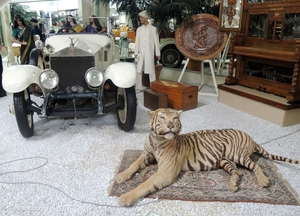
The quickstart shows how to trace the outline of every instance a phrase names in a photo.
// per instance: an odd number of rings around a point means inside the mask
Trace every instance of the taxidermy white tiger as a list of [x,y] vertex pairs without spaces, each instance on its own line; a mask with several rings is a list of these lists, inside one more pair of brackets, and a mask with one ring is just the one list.
[[203,130],[179,135],[181,128],[180,115],[182,111],[167,109],[159,109],[154,111],[149,111],[150,117],[149,127],[150,133],[145,144],[144,149],[140,157],[134,162],[127,169],[116,176],[117,183],[123,183],[130,179],[133,174],[156,161],[158,165],[158,171],[144,182],[134,189],[120,196],[118,200],[120,206],[127,206],[131,205],[138,199],[145,196],[149,193],[157,191],[173,183],[181,171],[205,171],[222,168],[228,172],[231,176],[229,183],[230,190],[234,192],[238,190],[238,183],[242,174],[240,170],[236,167],[237,163],[251,170],[255,173],[259,185],[263,187],[269,187],[271,182],[258,165],[249,158],[252,153],[256,152],[268,159],[283,161],[296,164],[300,163],[299,161],[283,157],[270,154],[255,142],[250,136],[243,132],[233,129]]

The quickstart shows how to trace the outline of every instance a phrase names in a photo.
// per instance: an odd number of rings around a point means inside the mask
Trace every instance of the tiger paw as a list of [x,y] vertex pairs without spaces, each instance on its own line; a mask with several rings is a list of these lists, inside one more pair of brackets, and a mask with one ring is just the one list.
[[236,192],[239,189],[238,184],[240,180],[240,177],[242,173],[241,173],[238,169],[237,172],[232,175],[230,180],[229,183],[229,187],[232,192]]
[[130,193],[126,193],[126,194],[121,195],[118,200],[119,205],[122,206],[129,206],[133,204],[138,198],[134,198]]
[[272,184],[271,183],[269,179],[263,172],[260,168],[255,171],[254,172],[257,178],[258,184],[263,187],[268,187]]
[[239,187],[234,183],[230,181],[229,183],[229,187],[232,192],[234,192],[238,191]]
[[270,180],[269,179],[269,178],[264,175],[262,176],[261,176],[257,179],[260,186],[265,187],[269,187],[271,184]]
[[124,183],[131,178],[131,175],[126,174],[125,172],[120,172],[122,173],[118,173],[115,178],[115,181],[120,184],[120,183]]

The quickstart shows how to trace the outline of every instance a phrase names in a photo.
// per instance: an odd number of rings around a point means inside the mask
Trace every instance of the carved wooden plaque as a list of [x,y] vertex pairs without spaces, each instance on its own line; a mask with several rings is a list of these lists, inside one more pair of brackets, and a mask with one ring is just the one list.
[[193,60],[205,60],[211,58],[215,56],[224,49],[227,39],[227,34],[223,32],[220,32],[218,26],[219,18],[213,15],[209,14],[198,14],[193,16],[192,16],[190,20],[187,25],[183,23],[179,26],[175,33],[175,42],[178,49],[183,55]]

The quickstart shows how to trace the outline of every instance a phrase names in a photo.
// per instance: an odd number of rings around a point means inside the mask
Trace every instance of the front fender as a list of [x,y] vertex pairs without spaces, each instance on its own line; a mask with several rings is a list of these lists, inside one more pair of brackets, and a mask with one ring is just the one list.
[[133,86],[136,82],[136,68],[135,64],[127,62],[120,62],[113,64],[108,67],[105,72],[105,80],[110,79],[111,79],[114,84],[119,87],[124,88],[128,88]]
[[11,93],[15,93],[20,92],[26,89],[30,84],[35,83],[39,84],[39,77],[42,71],[41,69],[35,66],[31,65],[13,65],[4,70],[2,77],[2,84],[5,91]]
[[175,39],[173,38],[163,38],[161,39],[160,40],[160,50],[161,50],[165,47],[169,45],[175,45]]

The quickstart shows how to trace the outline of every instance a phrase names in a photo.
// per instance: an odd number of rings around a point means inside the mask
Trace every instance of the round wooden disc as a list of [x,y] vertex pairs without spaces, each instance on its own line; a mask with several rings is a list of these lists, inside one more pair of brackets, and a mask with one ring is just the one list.
[[193,16],[192,16],[188,24],[182,23],[178,28],[175,33],[175,42],[176,46],[181,53],[187,57],[193,60],[204,60],[212,58],[224,49],[227,39],[227,34],[219,31],[218,26],[219,18],[213,15],[209,14],[198,14]]

